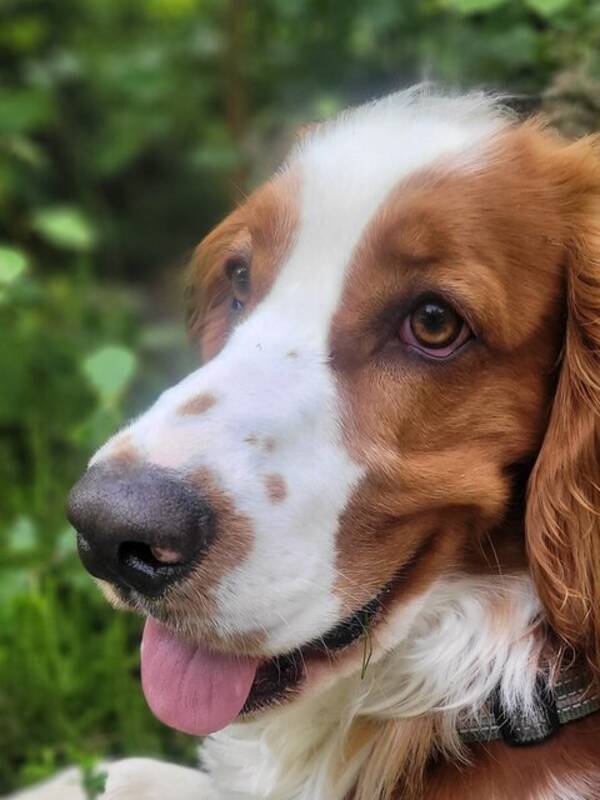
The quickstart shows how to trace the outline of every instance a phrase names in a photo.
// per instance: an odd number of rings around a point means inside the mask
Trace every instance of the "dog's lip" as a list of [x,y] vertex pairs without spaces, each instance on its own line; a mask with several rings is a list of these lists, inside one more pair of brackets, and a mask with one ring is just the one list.
[[254,714],[271,706],[279,704],[297,693],[312,663],[325,660],[333,662],[337,654],[350,648],[370,630],[385,607],[384,600],[396,585],[396,581],[390,581],[379,592],[360,608],[338,623],[324,634],[284,654],[261,660],[250,694],[241,714]]
[[[225,640],[222,648],[211,645],[213,649],[257,657],[262,664],[300,652],[304,655],[327,655],[344,649],[352,644],[367,631],[383,608],[385,596],[390,593],[396,584],[395,580],[389,582],[361,607],[338,622],[324,633],[296,646],[289,650],[280,652],[263,652],[227,648]],[[142,605],[137,603],[131,590],[113,587],[121,603],[132,611],[154,619],[177,636],[194,639],[182,633],[185,627],[175,614],[171,617],[164,614],[160,606],[146,601]]]
[[[366,634],[384,607],[384,597],[393,589],[393,582],[385,586],[359,609],[351,613],[333,626],[326,632],[288,650],[280,652],[258,652],[211,645],[214,650],[243,656],[247,655],[256,658],[262,666],[270,662],[300,654],[304,657],[311,656],[327,656],[345,649],[355,643],[357,639]],[[164,617],[157,608],[143,613],[147,617],[151,617],[178,637],[189,638],[193,642],[196,637],[188,637],[182,634],[182,625]],[[132,608],[131,598],[120,592],[122,601]],[[202,644],[202,637],[199,638],[198,644]]]

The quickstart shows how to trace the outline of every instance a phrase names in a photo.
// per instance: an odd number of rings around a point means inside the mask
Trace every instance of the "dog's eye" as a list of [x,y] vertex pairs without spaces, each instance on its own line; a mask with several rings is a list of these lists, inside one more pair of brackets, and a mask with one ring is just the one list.
[[401,326],[400,335],[402,342],[426,354],[436,358],[445,358],[454,352],[471,337],[472,333],[465,321],[451,305],[439,298],[431,298],[419,303],[403,321]]
[[250,291],[250,269],[248,261],[241,257],[229,258],[225,266],[225,271],[231,285],[232,295],[232,309],[236,312],[241,311],[244,307],[249,297]]

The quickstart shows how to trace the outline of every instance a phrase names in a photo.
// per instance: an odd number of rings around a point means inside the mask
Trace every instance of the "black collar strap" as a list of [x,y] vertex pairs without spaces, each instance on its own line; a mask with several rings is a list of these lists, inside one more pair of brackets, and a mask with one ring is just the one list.
[[513,746],[524,746],[537,744],[545,741],[557,733],[561,725],[580,719],[600,710],[600,692],[592,687],[590,675],[585,669],[570,667],[561,672],[555,684],[551,686],[546,675],[540,674],[536,683],[534,711],[528,713],[517,711],[509,714],[504,707],[501,698],[499,688],[495,690],[477,717],[459,722],[458,731],[463,741],[467,743],[488,742],[500,739]]

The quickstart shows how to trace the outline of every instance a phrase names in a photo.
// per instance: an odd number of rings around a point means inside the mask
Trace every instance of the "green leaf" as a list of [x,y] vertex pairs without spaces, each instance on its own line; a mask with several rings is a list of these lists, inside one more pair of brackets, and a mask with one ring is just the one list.
[[97,238],[95,229],[86,216],[77,207],[65,206],[55,206],[41,209],[34,214],[32,221],[32,227],[36,232],[50,243],[60,248],[82,252],[91,250],[94,246]]
[[106,782],[109,775],[104,771],[97,771],[93,768],[82,768],[82,786],[85,792],[87,800],[94,800],[104,794],[106,787]]
[[82,366],[84,374],[100,398],[103,403],[110,403],[123,392],[131,380],[136,370],[136,356],[132,351],[124,347],[116,346],[106,346],[97,350],[87,357]]
[[526,0],[526,5],[541,16],[550,17],[566,9],[571,4],[572,0]]
[[446,0],[446,7],[465,15],[490,12],[505,4],[506,0]]
[[8,285],[13,283],[21,276],[28,266],[28,257],[26,253],[18,248],[0,245],[0,285]]
[[7,531],[7,546],[10,553],[19,555],[28,554],[36,551],[38,544],[38,533],[35,524],[31,518],[24,514],[17,517]]

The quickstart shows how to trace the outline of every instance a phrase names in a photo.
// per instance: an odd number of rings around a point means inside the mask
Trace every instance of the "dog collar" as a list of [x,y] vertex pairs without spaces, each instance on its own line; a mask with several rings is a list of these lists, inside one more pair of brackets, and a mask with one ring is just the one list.
[[533,710],[519,710],[508,712],[503,704],[499,687],[495,689],[476,718],[459,721],[458,732],[464,742],[469,743],[488,742],[496,740],[503,740],[511,746],[526,746],[542,743],[557,733],[561,725],[580,719],[600,710],[600,692],[593,687],[590,675],[585,669],[577,669],[570,667],[561,672],[557,681],[551,685],[546,675],[540,674],[536,682]]

